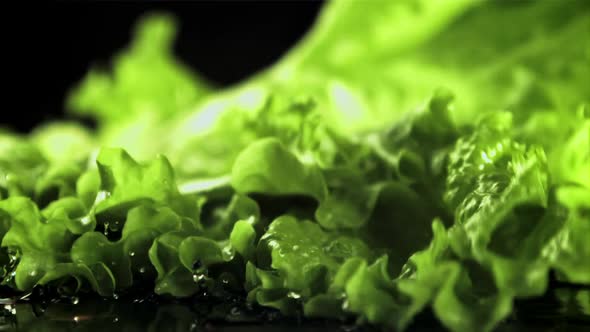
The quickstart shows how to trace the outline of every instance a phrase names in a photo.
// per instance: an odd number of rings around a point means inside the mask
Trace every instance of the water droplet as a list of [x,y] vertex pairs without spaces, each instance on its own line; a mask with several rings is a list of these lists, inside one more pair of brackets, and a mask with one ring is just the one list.
[[204,274],[193,274],[193,278],[194,282],[201,283],[205,281],[206,277]]
[[300,248],[299,247],[298,245],[294,245],[292,249],[295,251],[296,251]]
[[350,306],[349,301],[347,300],[345,300],[342,305],[342,309],[344,310],[348,310]]
[[90,216],[86,215],[88,216],[85,216],[81,218],[80,217],[80,222],[82,225],[86,225],[90,224],[92,220],[91,220]]
[[[10,303],[6,304],[4,304],[4,311],[5,311],[13,315],[17,314],[16,313],[16,306]],[[2,327],[1,324],[0,327]]]
[[287,296],[290,298],[295,299],[300,299],[301,297],[301,295],[297,293],[290,291],[292,292],[288,292]]
[[113,295],[113,299],[117,300],[119,298],[118,294],[114,293]]
[[33,270],[28,274],[32,277],[36,276],[37,272],[36,270]]
[[112,266],[116,266],[118,264],[114,261],[112,261],[111,264]]
[[78,316],[74,316],[73,318],[74,322],[78,323],[79,321],[79,317]]
[[79,303],[79,298],[75,296],[74,295],[71,299],[71,303],[75,305]]
[[237,316],[241,314],[241,312],[240,308],[236,307],[232,307],[230,310],[230,315],[235,316]]
[[253,226],[256,222],[256,217],[252,215],[250,216],[246,219],[246,222]]
[[113,320],[114,323],[116,323],[120,320],[119,319],[118,317],[114,317]]
[[102,190],[98,192],[96,197],[95,200],[94,205],[96,205],[101,202],[103,201],[111,195],[110,192]]
[[145,267],[141,267],[140,269],[139,267],[139,272],[141,273],[145,273],[146,272],[146,268]]
[[485,151],[481,151],[481,157],[484,161],[486,163],[492,163],[492,161],[488,156]]
[[109,224],[106,224],[108,228],[109,231],[116,232],[120,229],[120,223],[119,221],[115,221]]
[[135,257],[135,252],[129,252],[129,256],[133,257],[134,255]]
[[359,328],[355,325],[345,325],[340,328],[345,332],[351,332],[359,330],[357,329]]
[[224,259],[230,260],[233,259],[234,255],[234,250],[231,245],[227,245],[229,246],[224,247],[222,251],[222,253],[224,257]]
[[225,276],[224,275],[221,279],[222,284],[226,285],[229,284],[230,280],[229,281],[229,277]]
[[10,249],[7,251],[9,258],[11,264],[16,262],[18,261],[20,256],[20,252],[18,250]]

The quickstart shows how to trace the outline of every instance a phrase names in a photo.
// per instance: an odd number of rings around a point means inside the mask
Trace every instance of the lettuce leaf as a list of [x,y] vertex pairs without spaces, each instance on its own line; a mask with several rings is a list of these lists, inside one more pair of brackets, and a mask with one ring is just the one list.
[[397,330],[407,329],[421,312],[430,308],[443,326],[452,331],[491,331],[510,315],[516,300],[543,295],[553,272],[559,281],[586,287],[590,284],[589,206],[590,198],[590,91],[586,80],[590,75],[589,2],[426,1],[402,0],[365,2],[335,1],[326,4],[311,32],[278,63],[234,87],[216,90],[176,59],[171,51],[176,24],[170,15],[150,15],[139,22],[132,44],[114,58],[110,72],[94,67],[66,101],[73,114],[97,118],[97,131],[69,122],[43,124],[28,136],[0,130],[0,285],[27,293],[38,284],[58,289],[61,294],[96,293],[105,297],[152,288],[157,295],[221,302],[231,299],[275,309],[286,315],[351,320]]

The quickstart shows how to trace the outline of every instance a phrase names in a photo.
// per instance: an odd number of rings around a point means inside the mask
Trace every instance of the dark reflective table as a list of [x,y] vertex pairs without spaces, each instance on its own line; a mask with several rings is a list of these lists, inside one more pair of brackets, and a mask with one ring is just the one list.
[[[160,331],[199,331],[256,332],[303,331],[307,332],[334,331],[350,332],[355,331],[380,331],[371,327],[356,327],[352,322],[314,321],[281,318],[276,315],[258,316],[231,309],[212,313],[210,309],[208,314],[204,315],[200,304],[180,303],[163,303],[156,301],[84,299],[73,298],[72,301],[47,304],[41,307],[33,302],[10,303],[8,299],[3,301],[0,308],[0,331],[139,331],[155,332]],[[530,300],[520,300],[515,303],[515,308],[511,316],[499,325],[496,332],[511,332],[590,331],[590,288],[555,288],[542,297]],[[415,319],[414,323],[407,329],[408,332],[445,331],[430,312],[426,311]]]

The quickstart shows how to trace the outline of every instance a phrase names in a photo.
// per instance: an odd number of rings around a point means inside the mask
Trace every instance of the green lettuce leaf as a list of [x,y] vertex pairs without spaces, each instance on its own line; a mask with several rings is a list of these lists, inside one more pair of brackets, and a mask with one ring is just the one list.
[[451,241],[456,253],[462,258],[472,258],[492,271],[498,288],[504,290],[509,290],[520,296],[541,295],[547,287],[549,265],[542,259],[541,250],[543,245],[553,237],[563,224],[563,219],[556,207],[550,200],[548,170],[544,151],[536,147],[528,148],[510,139],[511,117],[509,113],[497,113],[483,119],[472,135],[459,139],[450,157],[445,198],[449,205],[455,209],[455,226]]
[[101,184],[98,201],[96,203],[96,214],[112,215],[116,218],[124,218],[125,214],[129,209],[146,201],[166,204],[182,216],[193,219],[195,227],[199,227],[199,207],[197,201],[190,197],[181,195],[177,188],[174,173],[172,167],[166,158],[162,156],[145,165],[139,164],[126,152],[120,149],[102,149],[98,156],[97,161]]
[[11,248],[20,252],[20,261],[16,269],[14,278],[17,289],[28,292],[44,275],[52,270],[59,263],[69,262],[69,251],[74,237],[58,219],[52,219],[42,222],[42,216],[37,207],[31,200],[25,197],[14,197],[0,201],[0,209],[10,217],[10,227],[2,239],[2,246]]
[[182,264],[179,257],[178,248],[186,235],[181,232],[168,232],[156,238],[149,250],[149,256],[150,260],[157,272],[155,291],[158,294],[170,294],[177,297],[186,297],[191,295],[198,291],[199,287],[193,277],[193,273]]
[[40,176],[47,169],[47,161],[37,147],[26,139],[11,133],[4,132],[0,132],[0,198],[6,198],[10,196],[27,195],[31,195],[34,190],[36,177]]
[[[288,215],[283,215],[271,223],[267,232],[262,236],[258,245],[256,260],[258,268],[251,264],[252,273],[246,272],[246,278],[249,290],[249,297],[254,298],[261,304],[279,309],[286,314],[294,314],[301,301],[305,302],[327,291],[339,268],[349,257],[368,258],[372,256],[372,252],[361,240],[336,233],[325,232],[317,224],[304,220],[300,220]],[[317,310],[307,308],[312,311],[317,316]]]
[[71,253],[71,258],[73,262],[90,266],[97,264],[103,264],[111,272],[114,279],[114,284],[117,290],[122,290],[132,285],[132,275],[129,256],[124,251],[123,244],[119,242],[117,243],[110,242],[102,233],[96,232],[87,232],[82,235],[72,244]]
[[586,187],[578,187],[570,186],[568,187],[561,187],[557,192],[557,198],[559,202],[568,208],[569,214],[565,225],[544,251],[553,266],[560,274],[561,278],[570,282],[590,285],[590,268],[586,262],[590,259],[590,249],[588,246],[587,236],[590,228],[590,189]]
[[253,143],[240,153],[234,164],[231,182],[234,189],[241,193],[255,193],[273,195],[303,195],[312,197],[321,202],[326,194],[325,182],[319,169],[314,164],[306,164],[298,160],[296,156],[291,153],[276,139],[268,138]]
[[73,163],[87,160],[89,155],[92,153],[97,143],[93,133],[87,128],[75,122],[56,122],[43,125],[34,129],[31,133],[31,140],[38,148],[45,158],[51,162],[59,164]]
[[[550,2],[386,0],[369,2],[339,1],[327,3],[309,34],[276,64],[233,87],[216,91],[173,57],[174,19],[161,13],[143,18],[129,47],[114,58],[111,71],[94,68],[74,90],[65,104],[76,115],[96,118],[96,131],[71,122],[45,123],[27,136],[0,129],[0,285],[27,293],[37,284],[56,288],[61,295],[91,292],[108,297],[153,286],[156,295],[195,298],[199,301],[233,301],[276,309],[285,315],[350,320],[394,330],[405,330],[428,307],[450,331],[491,331],[510,314],[515,300],[541,295],[547,290],[552,270],[560,282],[590,285],[589,255],[590,147],[589,97],[590,57],[590,9],[587,1]],[[563,302],[588,302],[584,292],[574,300],[564,292],[557,296]]]
[[455,255],[451,249],[452,232],[446,230],[439,220],[435,220],[432,225],[434,237],[429,247],[412,255],[405,266],[397,282],[399,292],[406,297],[400,312],[399,327],[405,327],[416,313],[422,310],[430,303],[435,314],[450,331],[459,331],[476,330],[489,331],[508,315],[512,308],[512,293],[496,286],[491,272],[469,260],[457,260]]
[[141,144],[145,140],[150,140],[150,133],[156,131],[164,133],[162,123],[176,114],[189,111],[197,101],[208,93],[208,85],[172,56],[172,49],[176,26],[175,20],[171,16],[159,14],[147,16],[141,20],[136,29],[133,42],[128,49],[116,56],[112,65],[112,74],[97,68],[92,69],[85,78],[72,92],[67,101],[68,108],[78,114],[95,116],[100,122],[100,140],[110,146],[122,146],[142,159],[153,158],[159,151],[160,144]]

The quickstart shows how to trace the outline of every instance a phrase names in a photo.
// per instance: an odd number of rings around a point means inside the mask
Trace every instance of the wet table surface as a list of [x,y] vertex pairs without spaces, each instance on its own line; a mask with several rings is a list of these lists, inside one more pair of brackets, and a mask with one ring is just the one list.
[[[269,319],[252,318],[237,312],[230,312],[225,317],[213,319],[209,316],[204,316],[194,305],[174,303],[162,303],[150,301],[141,301],[85,299],[75,299],[67,303],[52,303],[41,307],[33,302],[9,303],[6,299],[0,308],[0,331],[146,331],[150,332],[163,331],[196,331],[257,332],[292,331],[319,332],[340,331],[344,332],[363,331],[380,331],[371,327],[358,327],[351,323],[328,321],[311,321],[279,318]],[[561,331],[590,332],[590,288],[575,289],[564,288],[553,290],[544,296],[536,299],[516,301],[512,315],[499,325],[495,331],[502,332],[540,332]],[[406,332],[445,331],[428,310],[415,319]]]

